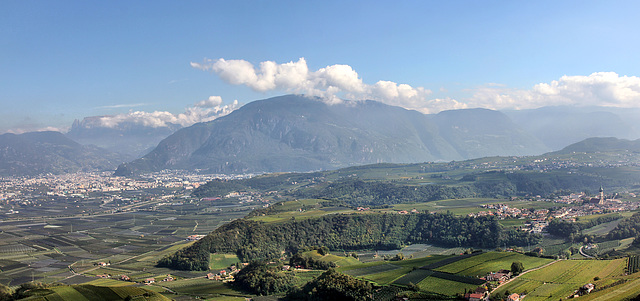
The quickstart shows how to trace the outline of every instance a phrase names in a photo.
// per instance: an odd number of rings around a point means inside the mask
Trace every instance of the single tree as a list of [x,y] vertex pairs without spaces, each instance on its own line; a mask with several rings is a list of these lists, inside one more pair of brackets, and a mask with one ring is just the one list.
[[511,269],[512,274],[515,275],[519,275],[523,270],[524,272],[524,267],[522,263],[523,262],[516,261],[514,262],[512,262]]

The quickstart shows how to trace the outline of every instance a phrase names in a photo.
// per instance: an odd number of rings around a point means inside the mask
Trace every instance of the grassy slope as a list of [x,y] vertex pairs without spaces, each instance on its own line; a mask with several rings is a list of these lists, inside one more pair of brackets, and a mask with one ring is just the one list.
[[537,300],[558,299],[567,297],[575,290],[585,284],[594,282],[594,277],[600,277],[600,280],[596,282],[596,286],[600,283],[604,283],[623,276],[626,263],[626,259],[617,259],[615,260],[567,260],[558,262],[542,269],[530,272],[524,275],[497,290],[497,292],[504,292],[507,290],[511,292],[521,293],[526,290],[528,293],[527,300]]
[[481,277],[491,272],[495,272],[501,269],[510,269],[512,263],[516,261],[522,262],[526,270],[538,267],[553,261],[552,259],[548,259],[528,256],[522,254],[510,252],[489,252],[458,261],[436,269],[436,270],[465,276],[479,276]]

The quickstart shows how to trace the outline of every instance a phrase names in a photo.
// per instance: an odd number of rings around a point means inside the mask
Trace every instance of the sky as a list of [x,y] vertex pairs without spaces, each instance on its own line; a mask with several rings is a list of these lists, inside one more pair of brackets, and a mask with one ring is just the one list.
[[371,99],[427,113],[463,108],[524,109],[553,105],[640,107],[640,41],[638,37],[640,2],[635,1],[171,1],[55,1],[3,0],[0,6],[0,133],[40,130],[68,130],[74,120],[90,116],[104,116],[102,126],[113,126],[126,120],[160,127],[169,122],[185,126],[224,115],[251,101],[292,93],[320,96],[330,103]]

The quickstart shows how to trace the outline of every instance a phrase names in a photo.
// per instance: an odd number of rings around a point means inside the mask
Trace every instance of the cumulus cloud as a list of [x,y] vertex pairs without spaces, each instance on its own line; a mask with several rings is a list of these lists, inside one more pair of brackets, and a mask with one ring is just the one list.
[[559,80],[555,80],[548,83],[540,83],[527,90],[519,89],[511,89],[504,86],[492,84],[476,89],[473,95],[467,102],[470,106],[498,109],[510,108],[519,109],[535,108],[544,106],[555,105],[629,107],[640,107],[640,77],[632,76],[620,76],[614,72],[597,72],[587,76],[562,76]]
[[208,59],[201,63],[190,62],[193,68],[215,72],[222,80],[235,85],[244,85],[256,91],[261,92],[276,90],[322,97],[329,102],[340,102],[339,97],[355,100],[371,99],[390,104],[423,111],[429,111],[427,97],[432,92],[422,87],[414,87],[389,81],[379,81],[373,85],[364,83],[357,73],[351,66],[338,64],[325,67],[311,72],[305,59],[301,57],[298,61],[279,64],[272,61],[261,62],[257,68],[252,64],[244,60],[226,60],[222,58],[215,60]]
[[[620,76],[613,72],[599,72],[586,76],[564,76],[549,83],[540,83],[529,89],[515,89],[499,84],[489,84],[470,90],[472,96],[455,99],[447,96],[429,99],[432,91],[423,87],[416,87],[384,80],[371,84],[365,83],[351,66],[337,64],[310,71],[305,58],[281,64],[271,61],[261,62],[256,66],[244,60],[226,60],[221,58],[216,60],[207,59],[200,63],[191,62],[192,67],[213,72],[226,82],[236,85],[244,85],[258,92],[277,91],[306,94],[312,96],[319,96],[329,103],[339,103],[341,99],[360,100],[370,99],[427,113],[435,113],[444,110],[480,107],[494,109],[521,109],[534,108],[551,105],[587,105],[626,107],[640,107],[640,78],[633,76]],[[448,89],[440,88],[440,95],[449,93]]]
[[143,111],[135,111],[123,114],[94,117],[90,121],[92,126],[97,126],[111,128],[116,128],[120,125],[125,123],[142,125],[155,128],[160,127],[167,127],[171,125],[189,126],[199,122],[207,122],[228,114],[239,107],[238,101],[236,99],[230,104],[223,105],[221,96],[210,96],[209,98],[198,102],[192,106],[186,108],[184,113],[175,114],[164,111],[147,112]]

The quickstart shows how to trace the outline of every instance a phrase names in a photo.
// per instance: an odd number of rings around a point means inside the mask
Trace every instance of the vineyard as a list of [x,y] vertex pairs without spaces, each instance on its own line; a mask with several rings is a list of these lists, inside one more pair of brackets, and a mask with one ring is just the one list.
[[624,271],[627,266],[627,259],[618,259],[614,260],[566,260],[560,261],[541,269],[530,272],[509,283],[498,289],[498,293],[507,291],[518,293],[527,292],[527,300],[539,300],[558,299],[567,297],[575,290],[585,284],[594,282],[596,276],[599,282],[595,282],[596,286],[600,283],[609,283],[619,277],[624,275]]
[[495,272],[501,269],[510,269],[512,263],[518,261],[523,263],[525,270],[534,268],[548,263],[553,260],[549,259],[529,256],[513,252],[488,252],[452,263],[436,268],[435,270],[447,273],[465,276],[481,277],[491,272]]
[[635,256],[629,256],[627,267],[627,272],[630,274],[640,271],[640,259],[639,257],[634,255]]

